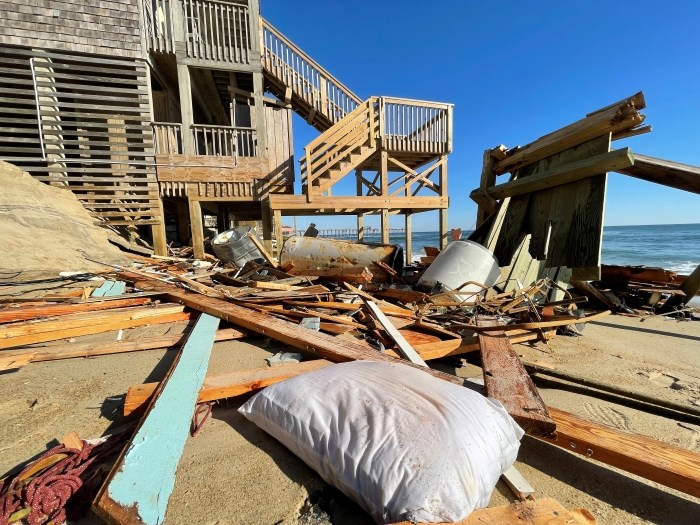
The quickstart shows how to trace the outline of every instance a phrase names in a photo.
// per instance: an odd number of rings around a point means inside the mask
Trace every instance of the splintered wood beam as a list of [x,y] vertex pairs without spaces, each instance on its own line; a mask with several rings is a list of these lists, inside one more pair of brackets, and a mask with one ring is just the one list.
[[478,333],[484,380],[487,395],[501,401],[509,413],[515,420],[528,434],[538,436],[549,436],[555,432],[556,426],[550,417],[544,402],[512,346],[507,336],[502,332]]
[[272,268],[277,269],[278,265],[277,261],[273,258],[265,248],[256,235],[249,231],[246,235],[261,253],[263,257],[266,261]]
[[670,161],[639,154],[634,154],[634,164],[635,165],[614,171],[636,178],[678,189],[698,194],[700,194],[700,167]]
[[127,307],[146,305],[152,301],[152,297],[141,297],[137,298],[128,298],[109,301],[91,302],[64,304],[59,304],[40,306],[29,306],[4,309],[0,310],[0,323],[5,323],[12,322],[77,313],[82,312],[89,312]]
[[[568,510],[555,500],[551,498],[542,498],[544,499],[529,500],[495,507],[476,509],[466,518],[458,522],[452,522],[451,525],[596,525],[597,521],[587,510],[583,509]],[[411,525],[411,522],[405,521],[392,525]],[[445,523],[435,525],[449,525]]]
[[409,343],[375,303],[367,299],[363,299],[366,306],[372,316],[381,326],[387,334],[395,343],[401,355],[413,363],[426,367],[428,366],[415,349]]
[[89,335],[153,324],[169,323],[188,320],[192,317],[192,313],[185,313],[181,307],[173,307],[150,308],[145,312],[130,313],[126,315],[118,315],[113,318],[71,320],[39,323],[30,323],[34,326],[26,326],[23,322],[21,327],[13,325],[0,329],[0,349],[75,337],[85,335]]
[[[543,190],[566,184],[611,171],[617,171],[632,166],[635,161],[630,148],[624,148],[555,167],[551,169],[526,177],[484,189],[482,188],[472,191],[470,197],[480,204],[484,193],[493,200],[500,200],[505,198]],[[493,211],[494,207],[487,207],[487,211]]]
[[102,486],[93,503],[93,508],[98,515],[110,523],[156,525],[164,521],[168,501],[175,483],[175,474],[190,428],[190,423],[194,414],[197,397],[204,379],[219,322],[217,318],[202,313],[165,378],[159,385],[134,435],[124,449]]
[[[197,399],[198,403],[221,400],[245,394],[305,373],[323,368],[332,365],[330,361],[320,359],[297,363],[291,363],[270,367],[266,367],[221,374],[206,376]],[[144,407],[156,390],[158,383],[154,382],[130,387],[127,392],[124,403],[124,416],[128,416]]]
[[695,497],[700,497],[700,455],[692,451],[661,442],[645,436],[624,431],[605,425],[586,420],[564,411],[549,407],[550,414],[557,426],[556,439],[540,438],[546,441],[555,444],[571,452],[577,453],[592,459],[621,469],[644,478],[678,490]]
[[[0,353],[0,370],[4,369],[2,363],[21,363],[25,364],[75,358],[84,358],[157,349],[170,348],[183,342],[188,334],[181,335],[144,338],[134,341],[123,341],[103,343],[68,343],[60,345],[39,347],[31,347],[26,349],[4,350]],[[219,329],[216,336],[216,342],[245,338],[247,334],[240,330],[232,328]],[[14,366],[11,368],[18,368],[21,366]]]
[[617,134],[634,129],[642,123],[646,118],[637,111],[646,107],[643,94],[640,92],[632,96],[589,114],[584,118],[567,126],[542,137],[524,146],[511,149],[508,157],[496,163],[493,170],[496,174],[501,174],[541,160],[552,155],[610,133]]

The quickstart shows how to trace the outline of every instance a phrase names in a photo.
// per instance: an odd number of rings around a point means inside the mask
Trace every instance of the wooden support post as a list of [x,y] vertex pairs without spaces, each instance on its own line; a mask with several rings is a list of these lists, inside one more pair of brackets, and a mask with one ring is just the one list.
[[381,242],[384,244],[388,244],[390,241],[389,228],[390,230],[389,217],[389,210],[384,207],[381,211]]
[[194,257],[198,259],[204,259],[205,250],[204,249],[204,241],[203,220],[201,206],[199,201],[192,198],[188,199],[191,230],[191,234]]
[[217,205],[217,229],[219,233],[226,231],[229,227],[229,216],[227,206],[223,203],[219,202]]
[[186,155],[192,155],[196,154],[194,147],[194,138],[192,132],[192,125],[194,124],[192,98],[192,94],[191,81],[189,67],[184,64],[178,64],[177,67],[179,93],[181,113],[182,133],[183,153]]
[[[445,248],[449,241],[448,218],[448,209],[446,207],[439,210],[440,218],[439,222],[440,244],[441,249]],[[449,198],[447,187],[447,157],[443,155],[440,159],[439,174],[441,196]]]
[[412,262],[412,215],[410,212],[406,212],[405,217],[405,251],[406,265],[410,265]]
[[357,238],[358,242],[364,242],[364,214],[362,213],[358,213],[357,218]]
[[199,392],[204,379],[219,322],[217,318],[202,313],[185,345],[167,375],[158,388],[135,434],[123,451],[96,497],[93,506],[94,510],[108,522],[153,525],[164,522],[168,501],[174,487],[176,470],[187,439]]
[[[272,214],[269,203],[269,198],[267,198],[262,201],[261,205],[262,227],[262,231],[263,243],[267,251],[273,255],[279,256],[279,253],[275,253],[273,246],[272,238],[274,229]],[[278,250],[282,247],[278,245]]]
[[283,246],[282,223],[282,214],[281,210],[274,210],[273,217],[273,229],[275,233],[275,237],[277,246],[277,251],[279,255],[282,250]]
[[267,157],[267,141],[266,124],[264,102],[263,98],[264,92],[263,76],[262,73],[253,73],[253,84],[254,118],[253,125],[255,126],[257,138],[256,157]]
[[155,255],[166,256],[168,255],[167,239],[166,234],[165,221],[162,203],[160,199],[157,208],[160,221],[158,223],[151,226],[154,252]]

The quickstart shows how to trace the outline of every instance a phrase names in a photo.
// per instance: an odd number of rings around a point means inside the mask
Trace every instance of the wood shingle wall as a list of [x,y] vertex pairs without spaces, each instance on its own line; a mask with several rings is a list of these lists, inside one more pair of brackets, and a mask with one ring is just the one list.
[[138,0],[0,0],[0,11],[3,20],[0,26],[0,45],[14,45],[45,48],[48,44],[51,49],[137,58],[142,56],[139,22]]

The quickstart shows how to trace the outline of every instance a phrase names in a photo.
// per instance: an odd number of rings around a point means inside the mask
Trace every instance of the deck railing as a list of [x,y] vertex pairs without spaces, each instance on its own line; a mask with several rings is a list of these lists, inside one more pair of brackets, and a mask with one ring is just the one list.
[[236,64],[249,64],[251,59],[252,43],[249,12],[248,6],[239,2],[220,0],[142,0],[146,33],[150,49],[162,53],[175,53],[176,41],[183,41],[185,52],[188,58]]
[[178,123],[153,122],[152,126],[154,134],[155,155],[170,155],[183,153],[182,134],[182,125]]
[[385,97],[381,97],[380,102],[383,124],[381,133],[387,149],[392,151],[443,154],[449,153],[452,148],[452,105],[414,100]]
[[309,56],[297,47],[281,33],[266,21],[261,18],[262,34],[262,42],[261,46],[263,67],[287,86],[291,87],[294,94],[301,98],[310,106],[334,123],[339,121],[346,115],[354,110],[362,101],[344,85],[324,69]]
[[150,49],[162,53],[174,53],[175,43],[173,18],[173,12],[170,4],[181,0],[142,0],[143,8],[145,28]]
[[[191,129],[194,147],[194,155],[205,156],[238,157],[255,157],[257,152],[257,138],[255,129],[248,127],[236,127],[194,124]],[[184,153],[182,134],[182,125],[178,123],[170,123],[154,122],[152,125],[154,133],[155,151],[156,155],[175,155]]]
[[251,41],[249,14],[248,6],[219,0],[182,0],[183,8],[185,18],[186,42],[186,55],[191,58],[229,63],[246,64],[250,63],[251,48]]

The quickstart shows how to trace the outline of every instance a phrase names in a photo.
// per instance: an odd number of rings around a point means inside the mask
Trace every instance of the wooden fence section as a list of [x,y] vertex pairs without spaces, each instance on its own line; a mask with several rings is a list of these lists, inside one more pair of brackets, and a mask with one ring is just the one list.
[[[261,60],[263,68],[279,93],[276,93],[280,98],[303,104],[308,121],[313,122],[317,115],[325,118],[322,128],[326,129],[343,118],[360,104],[362,100],[265,20],[261,19],[262,42],[261,47],[262,53]],[[286,88],[290,89],[291,93],[286,93]],[[293,101],[289,95],[293,96]]]
[[128,59],[117,59],[13,47],[0,52],[0,158],[17,165],[41,181],[67,187],[73,192],[94,217],[101,217],[115,224],[156,224],[160,222],[160,206],[156,181],[148,94],[147,67],[144,62]]

